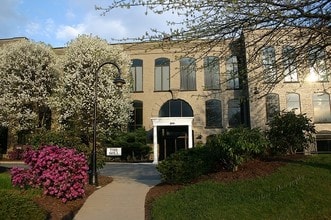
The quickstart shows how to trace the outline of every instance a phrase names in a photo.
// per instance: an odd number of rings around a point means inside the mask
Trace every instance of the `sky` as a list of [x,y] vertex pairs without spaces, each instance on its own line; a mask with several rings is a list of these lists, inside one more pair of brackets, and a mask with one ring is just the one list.
[[81,34],[90,34],[105,39],[110,43],[115,43],[124,38],[134,38],[139,37],[148,32],[153,28],[163,31],[168,32],[170,28],[165,21],[177,19],[171,15],[158,15],[151,13],[145,14],[146,8],[116,9],[103,16],[100,11],[95,10],[95,6],[107,6],[114,0],[1,0],[0,13],[0,39],[19,37],[25,37],[36,42],[42,42],[49,44],[53,47],[61,47],[66,46],[69,41]]

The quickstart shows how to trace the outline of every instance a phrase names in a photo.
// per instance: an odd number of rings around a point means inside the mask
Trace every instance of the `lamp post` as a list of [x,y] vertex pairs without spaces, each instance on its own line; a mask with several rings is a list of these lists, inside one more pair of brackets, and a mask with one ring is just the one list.
[[92,185],[98,185],[97,176],[97,159],[96,142],[97,134],[96,136],[97,130],[97,93],[98,77],[98,73],[101,68],[105,65],[110,64],[116,67],[118,74],[113,81],[114,84],[119,88],[120,88],[126,83],[124,79],[121,78],[121,71],[118,65],[112,61],[108,61],[101,64],[96,71],[94,75],[94,108],[93,127],[93,142],[92,161]]

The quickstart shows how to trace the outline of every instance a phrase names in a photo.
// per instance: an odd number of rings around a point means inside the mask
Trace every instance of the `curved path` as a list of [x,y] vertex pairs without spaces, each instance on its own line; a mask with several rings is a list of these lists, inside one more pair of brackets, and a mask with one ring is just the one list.
[[88,220],[92,219],[105,220],[145,220],[145,211],[144,207],[146,195],[150,188],[161,182],[159,173],[158,173],[154,164],[140,163],[109,163],[100,171],[100,175],[113,176],[113,182],[104,187],[99,189],[90,195],[75,217],[74,220]]

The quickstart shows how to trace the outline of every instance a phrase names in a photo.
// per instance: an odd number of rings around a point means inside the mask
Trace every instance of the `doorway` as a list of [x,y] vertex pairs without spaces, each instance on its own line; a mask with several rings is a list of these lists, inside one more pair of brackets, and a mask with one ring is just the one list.
[[159,160],[163,160],[170,156],[172,154],[182,149],[188,149],[188,126],[159,126],[158,129],[159,151]]

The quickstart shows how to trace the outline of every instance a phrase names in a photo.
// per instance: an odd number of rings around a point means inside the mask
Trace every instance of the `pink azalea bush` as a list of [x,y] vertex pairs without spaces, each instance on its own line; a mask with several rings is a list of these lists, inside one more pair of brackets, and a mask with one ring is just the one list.
[[64,202],[78,198],[83,196],[85,192],[84,187],[88,181],[88,167],[87,160],[84,154],[78,152],[74,149],[65,148],[56,146],[43,146],[36,150],[28,149],[24,156],[24,162],[30,166],[30,169],[15,168],[11,168],[12,182],[14,186],[18,186],[23,188],[28,186],[42,188],[45,195],[49,195],[54,196],[60,199]]

